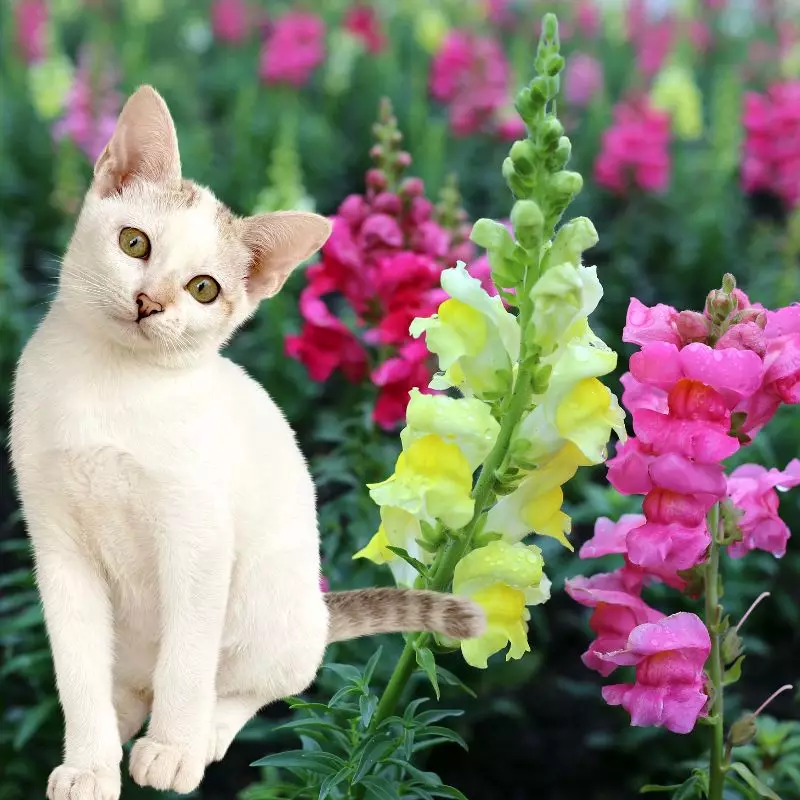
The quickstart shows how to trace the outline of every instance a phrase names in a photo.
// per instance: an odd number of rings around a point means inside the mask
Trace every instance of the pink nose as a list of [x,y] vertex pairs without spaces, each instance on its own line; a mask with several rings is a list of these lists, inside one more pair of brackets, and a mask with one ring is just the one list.
[[138,310],[137,321],[163,311],[163,306],[159,303],[153,300],[148,295],[141,293],[136,296],[136,303]]

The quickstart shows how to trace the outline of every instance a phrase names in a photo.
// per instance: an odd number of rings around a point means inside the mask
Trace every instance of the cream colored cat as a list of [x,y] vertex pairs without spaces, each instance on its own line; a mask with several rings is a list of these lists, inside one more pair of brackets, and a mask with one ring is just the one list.
[[320,248],[330,233],[330,222],[314,214],[285,212],[238,219],[205,188],[182,179],[176,131],[165,103],[151,87],[142,87],[125,104],[113,136],[100,158],[64,260],[55,301],[19,359],[12,417],[12,457],[35,560],[65,722],[64,762],[49,776],[48,800],[118,800],[122,746],[151,716],[146,734],[133,745],[130,772],[140,785],[188,793],[200,784],[206,764],[222,758],[241,727],[265,704],[305,689],[316,676],[327,642],[384,631],[433,630],[460,639],[481,633],[483,613],[467,599],[431,593],[384,589],[322,595],[314,485],[290,427],[264,390],[218,351],[234,330],[283,285],[290,271]]

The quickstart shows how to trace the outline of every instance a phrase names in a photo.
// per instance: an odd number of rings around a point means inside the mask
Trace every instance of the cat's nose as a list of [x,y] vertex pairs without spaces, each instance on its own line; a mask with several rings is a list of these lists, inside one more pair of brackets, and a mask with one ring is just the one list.
[[163,311],[163,306],[159,303],[153,300],[148,295],[141,293],[136,296],[136,303],[138,311],[137,321]]

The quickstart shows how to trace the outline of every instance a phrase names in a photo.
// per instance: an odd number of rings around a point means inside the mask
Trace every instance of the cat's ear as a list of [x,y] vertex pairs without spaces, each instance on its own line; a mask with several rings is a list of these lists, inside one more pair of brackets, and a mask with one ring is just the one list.
[[248,291],[254,299],[259,300],[275,295],[281,288],[292,271],[301,263],[318,251],[328,239],[332,229],[331,222],[323,216],[305,212],[286,211],[263,214],[240,220],[240,237],[254,255],[248,279]]
[[163,98],[150,86],[144,85],[132,94],[121,111],[113,135],[95,163],[93,188],[103,197],[119,191],[126,183],[137,178],[166,186],[177,186],[182,178],[177,136],[171,115]]

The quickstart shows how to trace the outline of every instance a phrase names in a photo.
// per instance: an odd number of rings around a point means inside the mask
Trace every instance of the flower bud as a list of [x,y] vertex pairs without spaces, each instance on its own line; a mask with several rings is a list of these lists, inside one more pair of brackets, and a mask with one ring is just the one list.
[[560,121],[554,116],[550,115],[543,121],[539,127],[539,132],[543,146],[548,149],[555,149],[561,138],[564,134],[564,128]]
[[476,221],[473,226],[470,235],[470,239],[477,245],[487,250],[499,250],[507,248],[513,249],[513,241],[506,227],[500,223],[486,218],[481,218]]
[[373,160],[377,160],[383,157],[384,153],[384,148],[380,145],[376,144],[371,147],[369,151],[369,155]]
[[738,634],[736,628],[731,628],[726,633],[722,641],[722,658],[725,666],[733,664],[742,654],[744,650],[743,642],[741,638]]
[[372,200],[372,207],[374,211],[387,214],[393,216],[398,216],[402,208],[402,203],[398,195],[391,192],[381,192]]
[[731,746],[735,747],[746,745],[753,741],[758,732],[758,726],[756,716],[749,712],[742,715],[731,727],[728,736],[728,740]]
[[532,200],[518,200],[511,209],[511,220],[518,242],[526,249],[531,250],[541,246],[544,224],[544,217],[541,210],[536,202]]
[[404,179],[400,186],[399,193],[405,197],[416,197],[424,194],[424,183],[422,179],[418,177],[409,177]]
[[578,217],[561,226],[547,255],[547,267],[565,263],[570,263],[576,266],[580,265],[582,253],[597,244],[599,238],[593,223],[587,217]]
[[509,156],[504,161],[502,167],[502,174],[513,194],[517,197],[527,197],[530,193],[533,184],[527,177],[519,174],[516,170],[513,162]]
[[549,12],[544,15],[542,22],[542,40],[546,40],[558,42],[558,23],[556,15],[551,12]]
[[680,312],[676,321],[676,329],[684,345],[694,342],[706,342],[711,332],[711,322],[705,315],[699,312],[685,310]]
[[543,71],[549,76],[553,77],[559,74],[564,69],[565,61],[563,57],[557,54],[550,54],[545,60],[543,66]]
[[546,364],[538,366],[533,375],[532,381],[533,395],[541,395],[545,394],[548,388],[553,369],[552,364]]
[[711,319],[718,324],[723,323],[734,310],[736,306],[736,300],[723,290],[713,290],[708,294],[705,306],[706,312]]
[[766,326],[767,322],[766,312],[762,309],[752,308],[753,307],[743,310],[740,316],[741,317],[740,321],[744,323],[750,322],[754,323],[763,330]]
[[528,175],[532,173],[534,169],[537,157],[536,149],[532,141],[525,139],[514,142],[510,150],[510,157],[516,170],[523,175]]
[[554,204],[560,207],[562,203],[568,204],[581,190],[583,186],[583,179],[580,173],[562,170],[551,176],[548,188],[548,194]]
[[360,225],[370,212],[370,208],[365,199],[360,195],[352,194],[346,198],[340,205],[337,214],[341,217],[348,221],[351,225],[356,226]]
[[556,149],[547,161],[548,168],[552,171],[557,171],[564,168],[568,162],[571,156],[571,142],[567,136],[561,136],[559,140]]
[[382,169],[372,168],[366,174],[366,181],[367,187],[375,191],[382,191],[387,187],[388,181],[386,176]]
[[728,294],[732,294],[736,287],[736,280],[734,276],[730,273],[725,273],[722,280],[722,291]]
[[411,154],[405,151],[400,151],[395,157],[395,164],[402,169],[408,168],[412,164],[412,159]]

